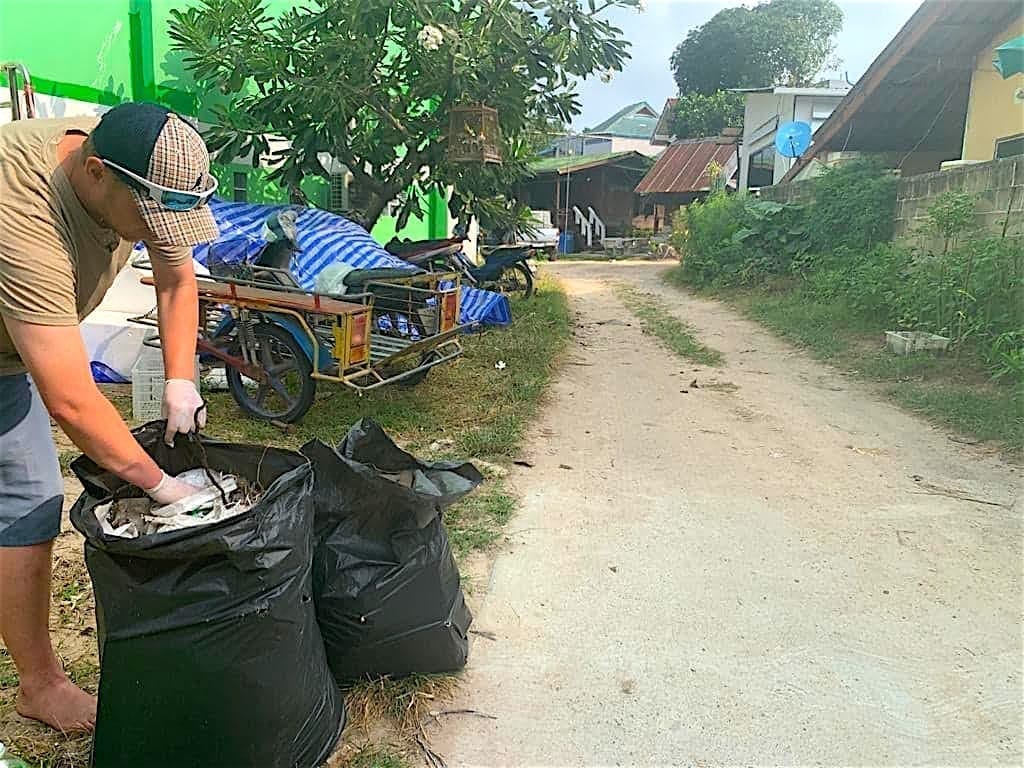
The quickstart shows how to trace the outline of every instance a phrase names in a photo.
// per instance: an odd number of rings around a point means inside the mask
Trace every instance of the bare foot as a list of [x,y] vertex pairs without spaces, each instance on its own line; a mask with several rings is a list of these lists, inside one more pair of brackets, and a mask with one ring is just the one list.
[[43,687],[29,689],[19,688],[16,704],[16,710],[21,716],[39,721],[63,733],[90,731],[95,727],[97,703],[96,698],[80,689],[65,677]]

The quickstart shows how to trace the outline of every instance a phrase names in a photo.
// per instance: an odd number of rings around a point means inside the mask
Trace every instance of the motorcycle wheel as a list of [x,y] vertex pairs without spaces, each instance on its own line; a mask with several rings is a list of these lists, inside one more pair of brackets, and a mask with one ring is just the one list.
[[512,295],[520,294],[524,299],[529,298],[533,295],[535,290],[532,272],[526,264],[517,263],[502,272],[494,287],[501,292]]
[[[253,328],[256,345],[256,359],[261,367],[268,375],[268,382],[261,383],[245,376],[237,369],[227,366],[225,371],[228,387],[236,402],[243,411],[260,420],[293,423],[302,418],[312,405],[316,390],[316,382],[311,376],[312,366],[303,349],[289,332],[271,323],[258,323]],[[237,346],[231,353],[240,354]]]

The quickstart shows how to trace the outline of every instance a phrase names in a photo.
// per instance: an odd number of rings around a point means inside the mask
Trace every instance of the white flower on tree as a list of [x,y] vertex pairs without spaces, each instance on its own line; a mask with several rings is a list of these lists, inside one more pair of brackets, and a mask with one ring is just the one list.
[[422,48],[427,51],[435,51],[439,49],[443,43],[444,37],[442,30],[432,25],[425,25],[418,34],[417,39]]
[[606,83],[610,83],[614,76],[615,72],[613,69],[609,68],[601,73],[599,76],[602,82]]

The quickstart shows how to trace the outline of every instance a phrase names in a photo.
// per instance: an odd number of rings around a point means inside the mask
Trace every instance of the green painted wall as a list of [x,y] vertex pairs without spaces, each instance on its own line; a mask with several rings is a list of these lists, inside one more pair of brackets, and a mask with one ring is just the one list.
[[[197,5],[199,0],[0,0],[0,61],[17,61],[28,65],[37,93],[111,106],[126,100],[156,101],[184,114],[208,121],[212,118],[210,107],[223,99],[219,93],[200,90],[182,65],[183,54],[171,50],[171,42],[166,32],[171,10]],[[234,164],[214,167],[214,173],[221,181],[221,195],[232,200],[234,171],[245,172],[250,202],[287,202],[287,193],[266,179],[267,171]],[[445,237],[448,224],[446,204],[438,194],[429,196],[424,218],[410,221],[400,234],[413,239]],[[328,201],[328,184],[320,178],[309,178],[301,186],[313,202],[324,207]],[[395,219],[382,216],[371,233],[382,243],[395,235]],[[296,4],[290,0],[265,0],[271,12],[287,10]]]
[[[70,97],[109,105],[132,98],[129,0],[0,0],[0,60],[22,62],[29,68],[38,92]],[[67,84],[73,86],[58,95],[56,84]]]

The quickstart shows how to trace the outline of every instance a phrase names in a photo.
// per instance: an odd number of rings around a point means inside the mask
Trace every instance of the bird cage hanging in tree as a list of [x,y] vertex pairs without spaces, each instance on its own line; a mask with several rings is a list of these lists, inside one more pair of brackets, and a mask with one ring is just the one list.
[[497,110],[482,104],[457,105],[451,109],[447,156],[450,162],[465,163],[501,163],[500,130]]

